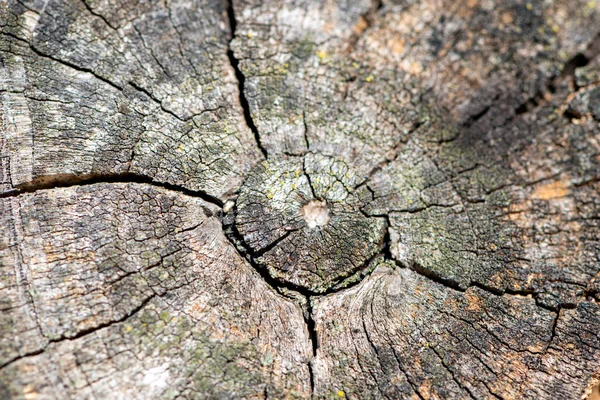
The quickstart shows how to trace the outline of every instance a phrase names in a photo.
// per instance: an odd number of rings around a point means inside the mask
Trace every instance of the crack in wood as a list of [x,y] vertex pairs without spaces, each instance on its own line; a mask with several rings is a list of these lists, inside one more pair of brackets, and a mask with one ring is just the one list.
[[265,158],[268,158],[268,153],[266,149],[262,144],[260,134],[252,118],[249,104],[244,92],[245,81],[245,77],[239,66],[239,61],[236,57],[231,47],[231,42],[235,39],[237,23],[235,16],[235,11],[233,5],[233,0],[227,0],[227,12],[231,36],[228,46],[227,54],[230,64],[234,71],[238,82],[238,87],[239,101],[241,105],[245,122],[248,127],[253,133],[257,146]]
[[34,193],[39,191],[76,186],[81,186],[92,185],[100,183],[133,183],[146,184],[181,193],[192,197],[196,197],[221,208],[224,206],[223,201],[216,197],[204,191],[190,189],[180,185],[157,181],[147,176],[126,172],[127,173],[115,174],[59,175],[41,176],[26,184],[19,187],[12,191],[0,193],[0,198],[16,197],[24,193]]

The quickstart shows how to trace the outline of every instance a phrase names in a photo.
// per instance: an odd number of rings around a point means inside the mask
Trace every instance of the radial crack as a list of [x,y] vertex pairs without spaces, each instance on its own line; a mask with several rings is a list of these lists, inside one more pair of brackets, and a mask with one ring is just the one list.
[[244,92],[245,77],[239,66],[239,61],[235,56],[230,44],[236,36],[236,29],[237,23],[235,16],[233,5],[233,0],[227,0],[227,12],[231,34],[231,39],[228,44],[227,56],[234,71],[238,82],[238,86],[239,100],[242,108],[245,121],[248,127],[254,135],[257,146],[266,159],[268,156],[268,151],[262,146],[260,135],[256,126],[252,118],[249,104]]
[[77,332],[75,335],[69,336],[64,335],[55,339],[50,339],[44,347],[18,356],[11,359],[0,365],[0,370],[1,370],[14,363],[22,359],[35,356],[43,353],[50,344],[57,343],[67,340],[75,340],[116,324],[121,323],[132,317],[146,307],[147,304],[156,297],[161,295],[154,293],[140,303],[141,304],[129,312],[125,313],[121,318],[103,323],[93,327]]
[[223,202],[218,198],[209,194],[206,191],[189,189],[180,185],[173,184],[155,181],[151,177],[129,173],[124,173],[120,174],[99,174],[77,175],[60,175],[39,177],[17,189],[9,192],[0,193],[0,198],[17,197],[24,193],[34,193],[41,190],[49,190],[68,187],[90,185],[101,183],[132,183],[147,184],[178,192],[193,197],[197,197],[220,208],[223,207]]

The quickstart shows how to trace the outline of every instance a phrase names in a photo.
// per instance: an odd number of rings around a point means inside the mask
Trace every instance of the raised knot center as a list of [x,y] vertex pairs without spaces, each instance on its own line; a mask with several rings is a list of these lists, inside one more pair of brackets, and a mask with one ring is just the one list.
[[370,261],[383,247],[387,225],[383,218],[369,217],[360,211],[371,196],[366,187],[358,185],[359,179],[343,160],[315,153],[309,153],[302,157],[281,156],[273,157],[257,166],[242,185],[236,203],[235,225],[244,242],[253,253],[255,262],[265,267],[273,278],[319,294],[338,286],[367,268]]
[[305,204],[302,208],[302,214],[307,225],[310,230],[318,226],[324,226],[329,222],[330,218],[330,214],[329,210],[325,201],[313,200]]

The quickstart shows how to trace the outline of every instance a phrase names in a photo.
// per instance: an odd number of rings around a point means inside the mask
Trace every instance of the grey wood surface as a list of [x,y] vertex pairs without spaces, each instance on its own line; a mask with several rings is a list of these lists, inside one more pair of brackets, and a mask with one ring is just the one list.
[[231,398],[404,399],[588,399],[600,375],[600,2],[585,0],[394,0],[284,0],[219,2],[211,0],[0,0],[0,399],[226,399]]

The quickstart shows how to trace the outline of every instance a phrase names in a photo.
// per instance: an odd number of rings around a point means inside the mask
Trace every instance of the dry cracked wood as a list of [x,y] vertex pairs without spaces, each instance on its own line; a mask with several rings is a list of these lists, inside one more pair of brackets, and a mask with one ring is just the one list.
[[527,0],[265,1],[0,0],[0,399],[166,398],[232,398],[593,399],[600,375],[600,3],[594,1]]

